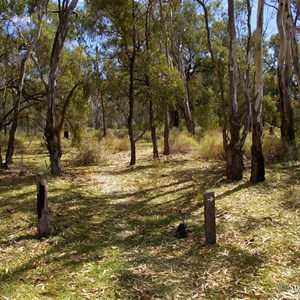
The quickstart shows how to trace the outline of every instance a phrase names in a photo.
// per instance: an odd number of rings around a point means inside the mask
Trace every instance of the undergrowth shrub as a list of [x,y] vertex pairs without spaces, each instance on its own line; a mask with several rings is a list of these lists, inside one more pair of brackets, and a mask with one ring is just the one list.
[[82,166],[87,166],[96,165],[100,163],[103,159],[104,155],[103,154],[103,149],[99,143],[98,144],[97,140],[93,139],[94,140],[89,140],[81,146],[77,155],[76,155],[74,163],[77,165]]
[[171,153],[177,153],[184,154],[189,153],[193,150],[197,148],[199,144],[198,143],[193,136],[190,135],[186,132],[180,132],[176,129],[172,129],[170,133],[170,136],[169,140]]
[[127,136],[122,138],[121,138],[114,136],[109,135],[109,136],[106,137],[102,139],[101,143],[105,149],[106,149],[114,153],[125,151],[128,151],[130,148],[129,140]]
[[300,209],[300,188],[297,186],[292,186],[294,187],[290,187],[289,190],[282,195],[281,194],[280,199],[283,203],[286,208],[291,209]]
[[128,135],[128,129],[125,127],[123,127],[119,129],[115,129],[114,132],[114,136],[120,139],[126,138]]
[[98,130],[94,130],[92,136],[92,137],[98,141],[99,143],[103,138],[103,130],[101,129],[96,129]]
[[263,150],[264,158],[267,160],[277,160],[281,158],[282,157],[282,153],[283,151],[281,139],[276,135],[270,135],[268,134],[263,137]]
[[199,146],[197,150],[197,154],[199,158],[212,160],[215,159],[223,159],[225,156],[225,154],[223,146],[223,141],[221,132],[215,131],[208,131],[200,141]]
[[[152,140],[151,131],[146,131],[142,137],[143,140],[148,143],[152,142]],[[158,135],[157,138],[158,140]]]

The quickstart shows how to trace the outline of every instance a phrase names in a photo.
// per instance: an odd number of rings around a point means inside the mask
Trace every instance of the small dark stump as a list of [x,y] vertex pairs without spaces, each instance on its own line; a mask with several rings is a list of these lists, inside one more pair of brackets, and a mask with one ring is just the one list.
[[175,233],[175,237],[180,238],[187,238],[188,236],[187,230],[185,229],[187,229],[187,225],[184,223],[180,223]]
[[45,178],[44,178],[39,175],[36,176],[37,192],[37,213],[38,217],[37,232],[37,236],[38,238],[45,237],[47,238],[51,233],[50,228],[50,220],[48,202],[47,190],[47,186]]

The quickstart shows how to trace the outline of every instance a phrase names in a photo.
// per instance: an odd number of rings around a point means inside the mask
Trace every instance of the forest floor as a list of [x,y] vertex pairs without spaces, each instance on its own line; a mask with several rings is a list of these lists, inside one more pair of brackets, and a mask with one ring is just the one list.
[[[73,152],[63,155],[63,177],[51,178],[45,164],[48,159],[45,150],[38,150],[38,146],[22,157],[18,154],[11,169],[0,173],[0,299],[159,299],[300,299],[300,163],[267,163],[266,182],[254,185],[249,182],[249,160],[246,164],[245,179],[239,182],[227,182],[224,177],[225,165],[223,161],[200,160],[188,155],[173,155],[152,161],[150,148],[140,144],[138,152],[137,166],[128,166],[129,152],[113,154],[99,166],[82,167],[74,166]],[[46,174],[51,212],[52,237],[40,240],[36,240],[36,196],[35,175],[38,171]],[[205,246],[203,196],[204,191],[215,191],[216,201],[217,245]],[[188,238],[179,239],[174,236],[177,227],[183,221],[187,224]],[[21,165],[23,175],[19,176]]]

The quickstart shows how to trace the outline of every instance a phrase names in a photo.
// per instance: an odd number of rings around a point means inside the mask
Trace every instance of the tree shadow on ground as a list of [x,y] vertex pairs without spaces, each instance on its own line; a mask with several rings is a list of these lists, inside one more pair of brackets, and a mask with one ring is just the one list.
[[[113,191],[102,191],[102,184],[98,183],[95,190],[91,192],[88,180],[79,185],[74,183],[73,175],[65,176],[64,186],[51,179],[51,198],[53,211],[51,219],[55,234],[49,240],[37,241],[31,238],[31,228],[23,228],[22,233],[15,232],[15,244],[8,241],[9,231],[1,232],[8,240],[0,246],[5,251],[21,255],[22,261],[6,274],[1,274],[0,288],[10,284],[27,282],[35,290],[39,277],[43,275],[51,281],[51,276],[55,271],[55,277],[64,278],[61,282],[53,283],[55,296],[55,287],[61,286],[61,293],[72,291],[66,282],[76,281],[86,289],[94,292],[94,299],[100,298],[95,289],[104,284],[113,287],[114,298],[131,299],[177,298],[182,299],[194,298],[199,299],[230,299],[238,296],[236,291],[242,291],[244,286],[254,282],[268,261],[267,253],[259,252],[250,246],[239,247],[237,243],[224,240],[213,247],[204,246],[204,226],[198,210],[203,206],[203,201],[199,201],[199,195],[208,186],[218,182],[221,176],[217,166],[203,169],[199,176],[197,166],[188,166],[177,172],[171,170],[176,164],[163,164],[169,168],[161,172],[167,176],[159,176],[154,186],[139,188],[123,192],[121,187]],[[19,210],[21,214],[30,211],[35,212],[35,202],[28,201],[30,191],[25,191],[19,204],[15,206],[16,196],[10,196],[8,200],[13,210]],[[256,226],[273,226],[269,219],[247,218],[243,225],[237,229],[244,236],[251,235]],[[174,235],[177,226],[183,219],[187,220],[188,227],[190,231],[188,239],[177,239]],[[218,196],[218,200],[250,187],[251,183],[244,183]],[[129,173],[131,178],[154,167],[132,169]],[[120,169],[106,171],[113,175],[126,175]],[[8,185],[5,189],[6,194],[14,184],[14,181],[8,181],[2,185]],[[42,264],[41,274],[35,275],[35,269]],[[25,183],[28,189],[32,183],[30,177]],[[17,188],[21,190],[23,183],[17,181]],[[95,277],[94,282],[87,280]],[[100,175],[107,172],[100,170]],[[39,251],[33,252],[35,246]],[[299,260],[295,253],[294,259]],[[0,203],[4,206],[3,198]]]

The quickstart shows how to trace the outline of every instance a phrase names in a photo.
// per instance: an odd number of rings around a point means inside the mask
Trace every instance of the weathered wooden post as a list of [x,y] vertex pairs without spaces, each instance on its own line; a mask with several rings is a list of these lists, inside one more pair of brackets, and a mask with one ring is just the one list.
[[38,218],[37,233],[37,237],[39,238],[43,237],[47,237],[51,234],[49,222],[50,223],[48,202],[47,191],[47,186],[45,178],[39,175],[36,176],[37,192],[37,210]]
[[216,231],[215,210],[215,196],[214,192],[208,192],[204,194],[204,207],[205,227],[205,237],[206,243],[211,245],[216,243]]

